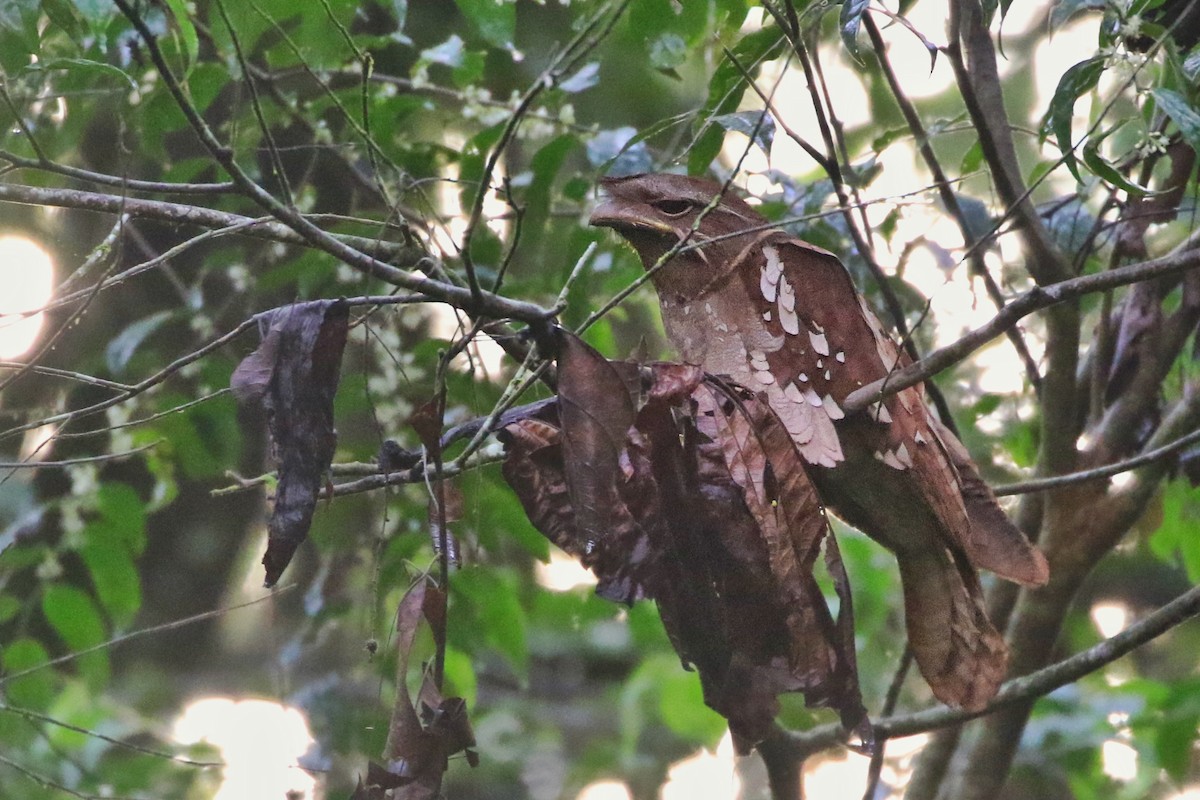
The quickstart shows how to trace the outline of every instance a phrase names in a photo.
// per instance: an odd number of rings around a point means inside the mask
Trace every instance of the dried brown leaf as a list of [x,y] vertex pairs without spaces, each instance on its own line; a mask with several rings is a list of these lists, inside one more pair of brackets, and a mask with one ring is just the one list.
[[261,402],[267,414],[273,454],[279,477],[273,510],[269,525],[268,547],[262,562],[266,569],[266,586],[273,586],[308,533],[320,489],[334,453],[336,438],[333,422],[333,405],[348,328],[348,306],[340,301],[321,300],[290,305],[259,315],[259,325],[263,340],[259,348],[240,363],[231,380],[231,386],[240,399],[249,402]]

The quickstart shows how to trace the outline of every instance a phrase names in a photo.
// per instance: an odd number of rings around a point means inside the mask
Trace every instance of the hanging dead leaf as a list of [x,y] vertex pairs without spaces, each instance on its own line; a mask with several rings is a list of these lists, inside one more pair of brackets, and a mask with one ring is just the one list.
[[[396,617],[397,647],[396,695],[384,752],[389,763],[384,772],[402,781],[388,797],[403,800],[429,800],[440,795],[442,778],[450,756],[476,745],[462,698],[443,698],[431,675],[426,671],[415,703],[408,688],[408,675],[413,642],[423,620],[428,623],[439,646],[444,633],[447,601],[446,594],[427,577],[414,584],[400,601]],[[378,776],[373,779],[369,768],[367,787],[384,786],[386,782]],[[478,763],[472,751],[467,761]]]
[[266,571],[265,586],[273,587],[309,531],[319,491],[336,448],[336,433],[333,423],[333,405],[348,328],[348,306],[342,301],[323,300],[289,305],[258,315],[262,344],[241,362],[231,378],[231,388],[242,402],[260,402],[266,411],[273,458],[279,475],[273,511],[268,526],[268,546],[263,561]]

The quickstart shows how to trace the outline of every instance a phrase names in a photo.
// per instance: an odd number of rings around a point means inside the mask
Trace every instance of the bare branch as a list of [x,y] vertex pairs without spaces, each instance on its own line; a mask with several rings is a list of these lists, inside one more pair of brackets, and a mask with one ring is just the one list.
[[[981,717],[1020,702],[1036,699],[1092,673],[1185,622],[1200,612],[1200,587],[1195,587],[1123,631],[1082,652],[1030,674],[1007,681],[992,701],[982,710],[973,712],[939,706],[910,714],[881,719],[876,722],[875,729],[881,735],[892,738],[914,735]],[[794,750],[806,756],[839,744],[844,734],[839,725],[830,724],[791,735]]]
[[1155,259],[1102,273],[1086,275],[1043,286],[1036,286],[1018,296],[988,322],[968,333],[955,342],[931,353],[920,361],[896,371],[890,376],[857,389],[848,396],[842,406],[848,412],[861,410],[873,402],[920,382],[954,365],[1034,312],[1085,295],[1164,276],[1177,274],[1200,266],[1200,250],[1185,250]]

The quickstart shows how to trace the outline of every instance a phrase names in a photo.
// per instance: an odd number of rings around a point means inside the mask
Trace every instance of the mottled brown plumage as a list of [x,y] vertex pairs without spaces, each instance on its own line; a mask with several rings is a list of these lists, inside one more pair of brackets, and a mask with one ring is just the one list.
[[648,174],[605,180],[607,197],[592,215],[591,224],[615,229],[635,247],[648,270],[681,239],[694,246],[676,255],[653,274],[668,335],[683,359],[761,393],[780,417],[805,461],[826,506],[896,553],[903,585],[909,638],[921,671],[940,700],[973,710],[984,706],[1004,678],[1007,655],[1003,640],[985,614],[975,567],[984,567],[1007,579],[1035,586],[1047,581],[1046,560],[1007,519],[961,444],[926,408],[921,387],[908,388],[859,413],[847,415],[839,406],[850,392],[909,362],[892,342],[835,255],[776,230],[747,203],[729,192],[696,224],[703,211],[722,190],[718,184],[678,175]]

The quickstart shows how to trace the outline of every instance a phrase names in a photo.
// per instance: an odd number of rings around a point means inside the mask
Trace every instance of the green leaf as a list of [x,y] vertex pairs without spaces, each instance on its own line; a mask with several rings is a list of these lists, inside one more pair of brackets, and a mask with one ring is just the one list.
[[517,597],[517,588],[512,577],[494,570],[475,569],[462,571],[451,584],[452,590],[459,593],[469,601],[475,621],[472,637],[481,637],[505,657],[516,674],[523,680],[529,675],[529,652],[526,615]]
[[197,61],[199,49],[198,38],[194,25],[189,17],[185,0],[165,0],[173,16],[178,30],[184,44],[184,51],[187,57],[186,66],[190,69]]
[[140,345],[166,322],[175,315],[175,311],[163,310],[132,323],[111,340],[106,350],[106,363],[111,373],[116,376],[122,375],[128,363]]
[[97,597],[114,622],[114,627],[123,628],[130,624],[141,605],[141,591],[139,575],[131,553],[117,537],[115,531],[107,526],[89,526],[86,530],[87,541],[80,549],[80,554],[90,573]]
[[1074,105],[1078,98],[1095,87],[1104,68],[1104,59],[1097,56],[1078,63],[1067,70],[1060,79],[1052,99],[1043,124],[1044,129],[1054,134],[1065,163],[1078,181],[1082,182],[1072,147],[1072,120],[1074,112]]
[[683,738],[710,746],[714,746],[727,729],[727,721],[705,704],[698,674],[684,671],[676,662],[672,671],[663,676],[658,707],[659,715],[668,728]]
[[1106,5],[1106,0],[1057,0],[1051,10],[1049,22],[1051,35],[1076,14],[1085,10],[1103,10]]
[[463,698],[470,710],[475,706],[477,693],[477,679],[471,656],[453,647],[447,647],[445,653],[444,673],[450,688],[450,694]]
[[[71,651],[79,652],[103,643],[106,638],[106,629],[102,618],[91,597],[76,587],[64,584],[55,584],[46,588],[42,598],[42,611],[48,622]],[[101,650],[80,655],[74,662],[95,691],[107,684],[109,673],[107,655]]]
[[146,542],[146,516],[143,504],[136,490],[124,483],[110,482],[102,484],[98,492],[98,508],[103,522],[115,530],[119,541],[134,555],[139,555],[143,552]]
[[1154,194],[1151,190],[1136,183],[1122,175],[1119,170],[1099,153],[1099,147],[1111,131],[1100,136],[1089,139],[1085,145],[1082,152],[1083,161],[1094,174],[1108,183],[1134,195]]
[[1156,89],[1152,93],[1159,106],[1175,123],[1179,129],[1182,136],[1192,149],[1200,153],[1200,115],[1184,96],[1177,92],[1167,89]]
[[1177,552],[1181,558],[1189,579],[1193,583],[1200,582],[1200,537],[1194,534],[1200,527],[1200,503],[1195,496],[1195,492],[1182,479],[1168,483],[1162,494],[1162,519],[1157,530],[1150,536],[1149,543],[1152,552],[1164,561],[1173,561]]
[[964,155],[960,165],[960,170],[961,174],[966,175],[974,172],[981,167],[983,159],[982,145],[977,139],[967,151]]
[[455,0],[456,5],[478,35],[494,47],[507,49],[511,47],[515,33],[516,17],[516,9],[515,4],[506,0]]
[[578,138],[570,134],[562,134],[541,147],[534,155],[530,162],[532,179],[525,193],[526,213],[526,223],[530,232],[540,231],[549,214],[554,183],[568,155],[580,145]]
[[87,32],[87,25],[73,3],[68,0],[42,0],[42,9],[51,22],[63,30],[77,45],[81,43]]
[[857,60],[859,59],[858,35],[862,17],[869,5],[869,0],[843,0],[839,21],[839,29],[844,44],[851,55]]
[[137,90],[137,84],[131,77],[122,70],[112,65],[88,59],[78,58],[61,58],[41,62],[37,62],[26,67],[25,72],[61,70],[75,72],[94,73],[119,78],[131,89]]
[[1,0],[0,5],[0,31],[15,33],[26,42],[31,52],[37,52],[36,48],[38,36],[37,26],[40,4],[37,0]]
[[[703,174],[720,151],[724,138],[724,128],[712,123],[715,117],[736,112],[747,86],[740,69],[727,57],[721,61],[709,82],[708,96],[701,112],[701,128],[688,156],[688,173],[695,175]],[[759,64],[770,59],[782,45],[783,40],[777,30],[767,27],[744,37],[731,49],[738,62],[753,75]]]
[[745,134],[748,137],[753,137],[754,144],[758,146],[765,156],[769,158],[775,130],[775,123],[771,114],[760,111],[747,111],[731,114],[725,114],[714,117],[712,121],[723,128]]
[[[55,679],[53,671],[48,667],[19,678],[6,680],[4,687],[6,699],[19,706],[38,709],[47,707],[53,700],[55,693]],[[42,644],[32,638],[21,637],[4,646],[0,652],[0,661],[3,665],[5,674],[10,675],[34,668],[47,663],[51,659]]]
[[649,56],[651,65],[658,70],[672,70],[680,65],[686,60],[688,51],[686,41],[676,33],[667,32],[653,39],[649,44]]
[[0,624],[6,622],[14,617],[21,607],[21,603],[15,598],[9,595],[0,595]]

